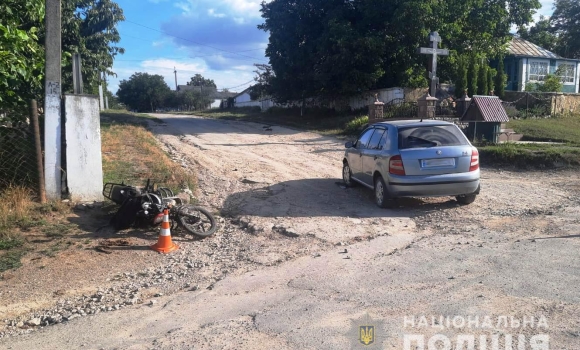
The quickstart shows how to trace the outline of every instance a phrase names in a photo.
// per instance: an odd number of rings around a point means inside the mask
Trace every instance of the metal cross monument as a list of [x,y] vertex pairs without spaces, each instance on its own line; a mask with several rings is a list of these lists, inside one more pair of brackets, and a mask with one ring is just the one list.
[[433,32],[429,34],[429,39],[432,47],[427,48],[421,47],[419,48],[418,53],[423,54],[427,54],[432,55],[432,65],[431,63],[432,71],[428,73],[431,80],[430,96],[435,97],[436,90],[438,78],[436,74],[437,66],[437,55],[445,56],[449,55],[449,50],[445,49],[439,49],[438,46],[441,41],[441,38],[437,32]]

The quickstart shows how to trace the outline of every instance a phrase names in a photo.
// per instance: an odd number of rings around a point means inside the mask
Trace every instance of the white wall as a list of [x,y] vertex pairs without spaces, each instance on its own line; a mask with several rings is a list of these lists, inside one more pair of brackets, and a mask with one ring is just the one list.
[[246,92],[234,98],[236,106],[239,103],[250,102],[251,100],[250,94],[247,92]]
[[102,201],[103,175],[102,165],[101,144],[99,98],[95,96],[79,95],[64,95],[66,120],[65,124],[66,146],[66,177],[68,190],[73,201]]
[[[357,96],[352,97],[345,101],[330,103],[330,107],[338,108],[348,106],[352,109],[362,109],[366,108],[375,101],[374,95],[377,94],[380,102],[387,103],[395,99],[404,98],[405,94],[403,88],[388,88],[382,89],[368,91]],[[264,111],[275,106],[285,108],[301,106],[301,101],[295,101],[282,105],[276,103],[270,99],[264,99],[260,101],[251,101],[249,93],[245,93],[235,98],[235,107],[243,107],[258,106]],[[307,107],[319,106],[321,105],[309,97],[305,100]]]

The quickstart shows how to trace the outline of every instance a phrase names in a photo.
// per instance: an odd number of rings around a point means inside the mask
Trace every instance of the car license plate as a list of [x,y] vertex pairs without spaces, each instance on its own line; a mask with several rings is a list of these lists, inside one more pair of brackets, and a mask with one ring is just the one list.
[[421,161],[421,166],[422,168],[443,167],[450,167],[455,166],[455,159],[453,158],[441,158],[437,159],[425,159]]

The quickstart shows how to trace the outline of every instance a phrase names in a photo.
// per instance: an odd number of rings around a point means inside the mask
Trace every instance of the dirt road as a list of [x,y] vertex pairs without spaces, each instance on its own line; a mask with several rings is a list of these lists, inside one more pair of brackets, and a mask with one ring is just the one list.
[[[482,193],[472,206],[460,206],[451,198],[403,200],[399,209],[381,210],[372,203],[372,191],[361,188],[347,189],[340,185],[343,140],[272,126],[169,115],[157,115],[167,123],[153,128],[174,159],[199,172],[199,201],[244,228],[234,253],[215,251],[215,255],[235,255],[235,261],[220,266],[228,272],[206,288],[197,288],[116,312],[77,319],[22,336],[0,340],[0,346],[8,348],[82,348],[275,349],[347,349],[358,342],[358,320],[367,312],[376,328],[376,348],[403,349],[405,335],[423,335],[426,348],[431,337],[440,333],[455,346],[460,335],[488,337],[488,343],[495,334],[502,346],[512,334],[514,349],[521,334],[527,343],[536,335],[548,335],[551,349],[580,349],[580,260],[577,255],[580,247],[580,179],[576,171],[522,173],[482,169]],[[226,234],[222,231],[214,238],[196,243],[200,251],[211,249]],[[458,318],[458,324],[432,323],[432,317]],[[473,321],[478,316],[478,327],[458,326],[460,319]],[[492,321],[492,328],[482,326],[486,317]],[[522,322],[534,318],[534,327]],[[522,324],[513,328],[512,318]]]

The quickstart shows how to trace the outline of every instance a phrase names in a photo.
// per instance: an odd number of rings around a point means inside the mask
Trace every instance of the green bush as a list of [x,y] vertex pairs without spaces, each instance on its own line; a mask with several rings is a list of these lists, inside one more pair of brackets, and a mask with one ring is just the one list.
[[369,121],[368,116],[362,116],[351,120],[345,124],[343,134],[348,135],[354,135],[358,134],[361,130],[363,128],[367,125]]

